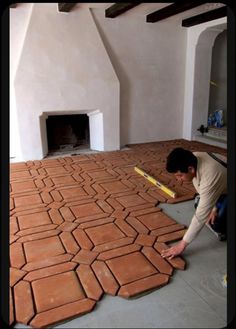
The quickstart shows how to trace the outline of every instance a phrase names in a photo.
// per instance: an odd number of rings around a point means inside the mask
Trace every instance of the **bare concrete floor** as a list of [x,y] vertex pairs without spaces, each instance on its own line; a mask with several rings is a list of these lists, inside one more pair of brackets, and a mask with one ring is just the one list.
[[[171,280],[172,282],[158,290],[154,291],[135,299],[131,299],[127,300],[117,296],[115,297],[106,295],[98,302],[94,311],[72,320],[53,327],[54,328],[168,328],[221,328],[227,326],[227,288],[223,285],[222,280],[227,268],[227,242],[222,242],[218,241],[216,236],[205,226],[199,235],[185,251],[184,258],[187,263],[187,267],[185,271],[177,271]],[[168,204],[159,204],[165,213],[175,219],[180,223],[188,225],[191,218],[194,212],[193,200],[172,205]],[[20,324],[17,324],[14,328],[31,328]]]

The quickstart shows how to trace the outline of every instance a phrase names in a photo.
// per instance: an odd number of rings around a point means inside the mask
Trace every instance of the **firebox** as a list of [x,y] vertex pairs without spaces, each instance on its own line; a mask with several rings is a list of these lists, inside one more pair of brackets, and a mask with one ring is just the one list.
[[89,120],[88,114],[78,114],[76,115],[50,115],[46,120],[46,124],[48,147],[48,153],[55,152],[61,152],[77,150],[81,148],[90,148]]

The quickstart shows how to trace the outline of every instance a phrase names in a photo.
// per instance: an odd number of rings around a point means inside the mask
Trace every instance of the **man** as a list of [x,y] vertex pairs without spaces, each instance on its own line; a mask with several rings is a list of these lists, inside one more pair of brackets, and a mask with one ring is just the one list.
[[199,195],[199,200],[195,205],[196,211],[186,232],[182,240],[174,246],[162,251],[162,257],[171,259],[176,256],[181,254],[186,248],[196,237],[205,224],[208,224],[217,233],[226,235],[226,220],[227,198],[227,164],[220,159],[221,155],[218,155],[218,159],[213,153],[201,152],[193,152],[180,148],[176,148],[168,155],[167,160],[166,168],[168,172],[173,173],[178,181],[192,181],[195,188]]

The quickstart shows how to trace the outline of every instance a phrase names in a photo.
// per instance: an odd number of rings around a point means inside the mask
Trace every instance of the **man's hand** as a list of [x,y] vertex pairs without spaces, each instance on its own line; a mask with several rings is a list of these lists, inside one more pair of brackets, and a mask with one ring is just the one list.
[[177,256],[181,254],[185,249],[187,245],[187,243],[183,240],[182,239],[179,243],[174,246],[169,248],[165,250],[162,250],[161,255],[164,258],[172,259],[172,258]]
[[207,222],[207,224],[211,224],[213,225],[217,217],[217,209],[213,208],[213,209],[208,217],[206,224]]

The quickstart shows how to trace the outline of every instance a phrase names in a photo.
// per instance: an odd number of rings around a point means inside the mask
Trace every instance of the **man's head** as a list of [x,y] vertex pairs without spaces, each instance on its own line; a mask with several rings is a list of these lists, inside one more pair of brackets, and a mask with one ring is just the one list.
[[182,148],[175,148],[175,149],[171,151],[167,158],[166,170],[171,173],[175,173],[174,174],[177,180],[184,181],[192,181],[192,180],[196,175],[197,163],[197,159],[191,151],[186,150]]

